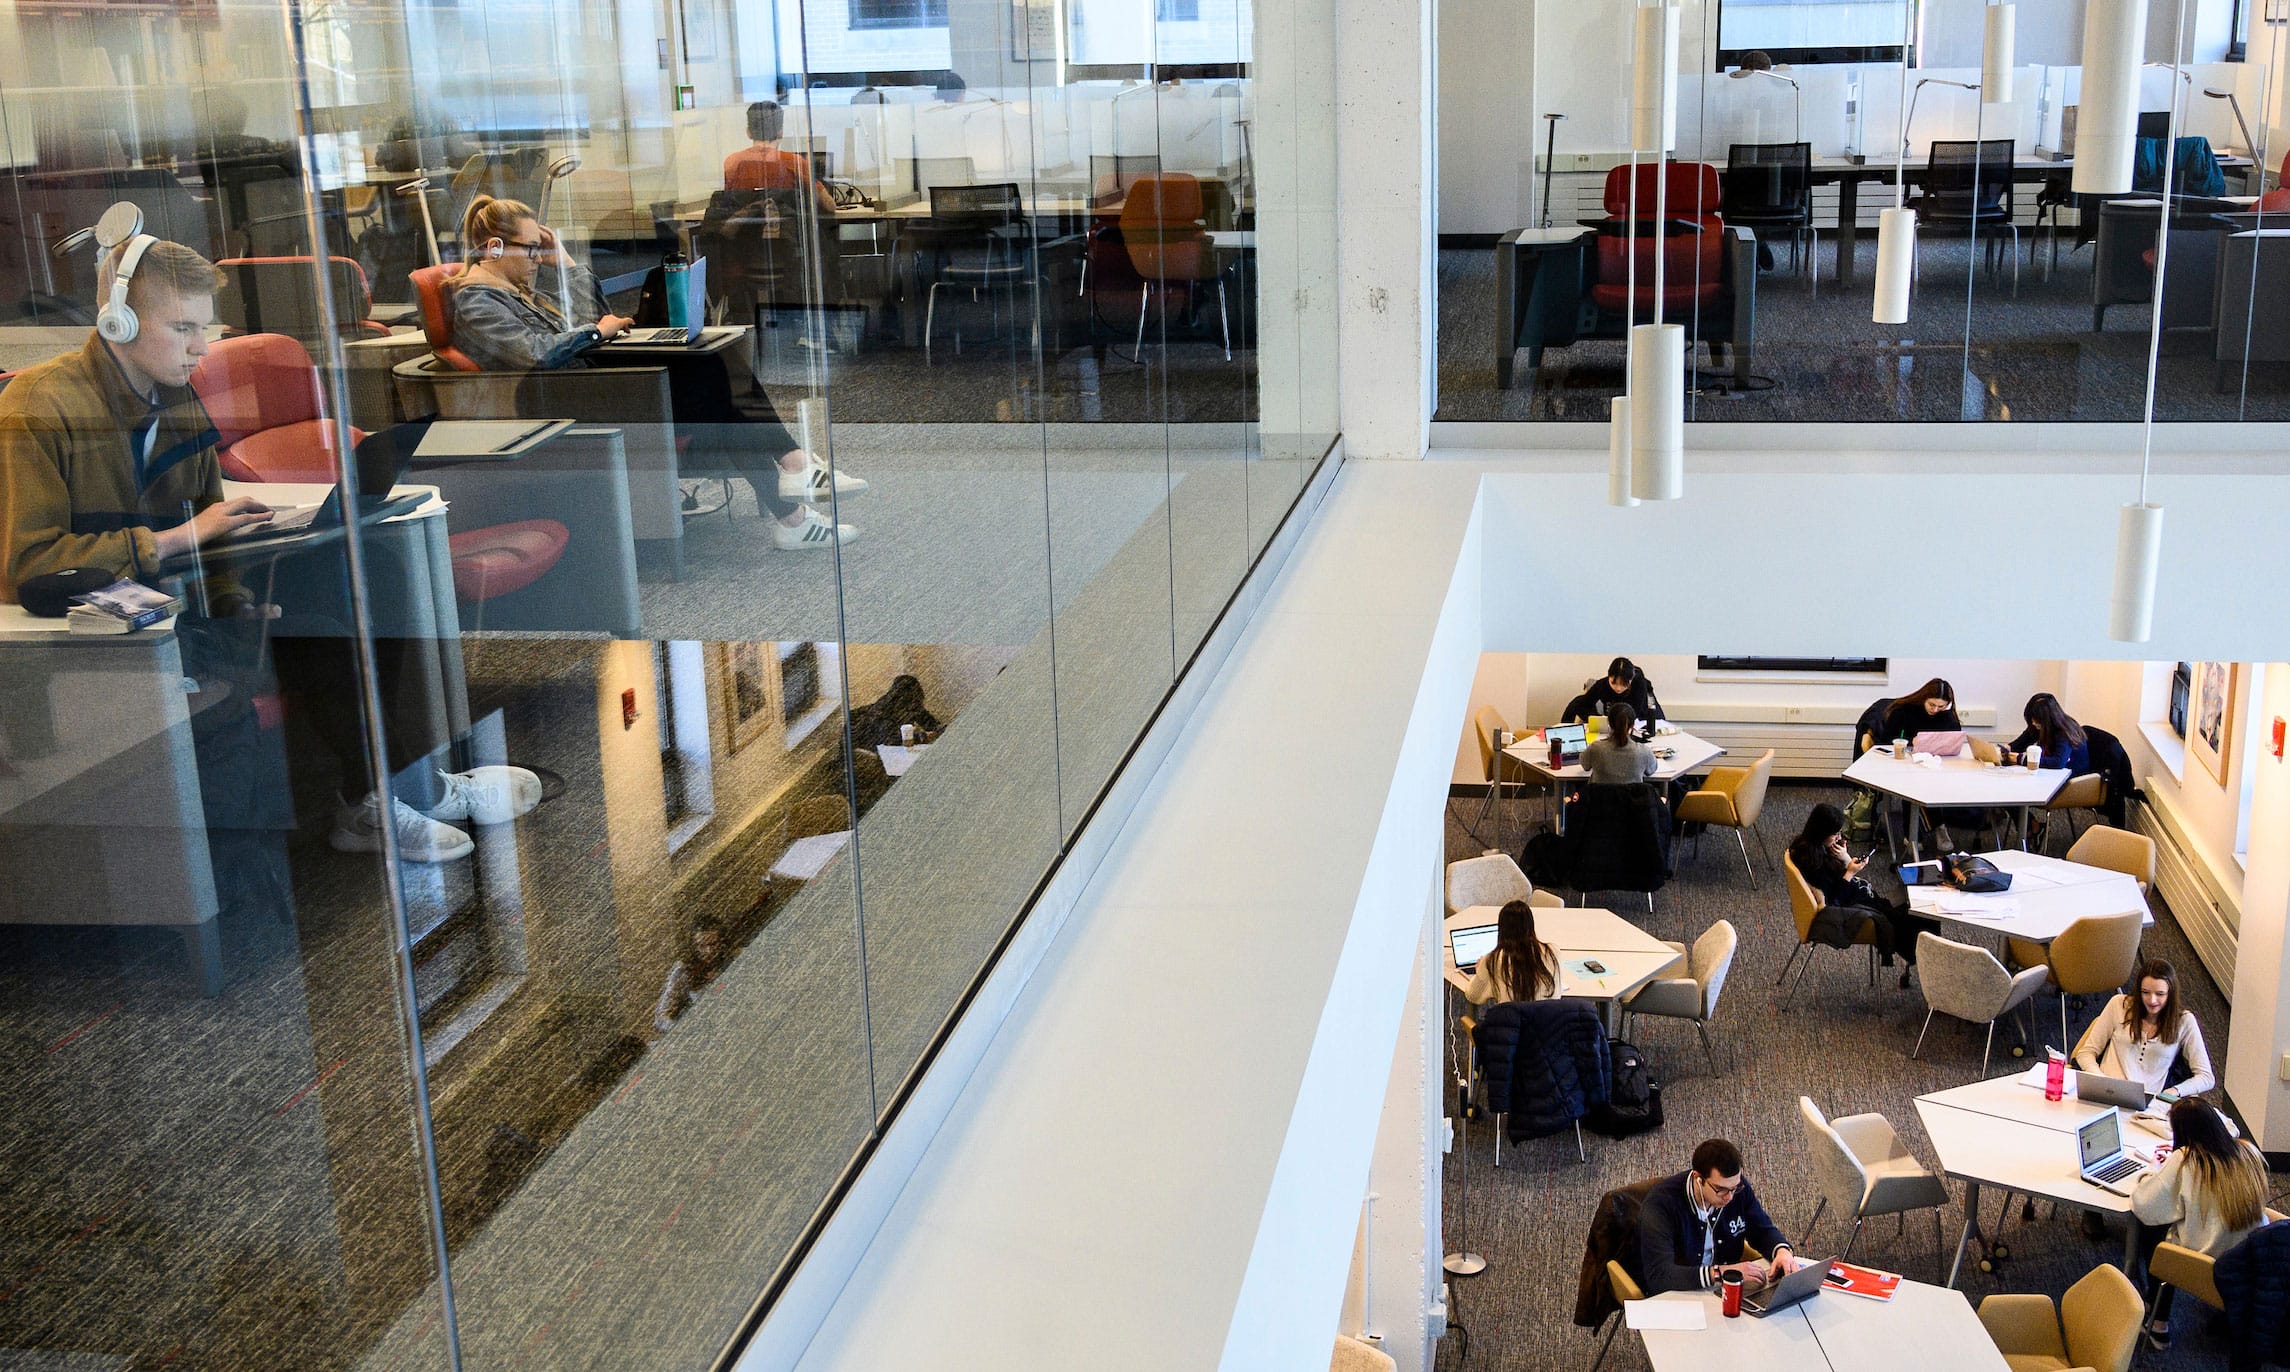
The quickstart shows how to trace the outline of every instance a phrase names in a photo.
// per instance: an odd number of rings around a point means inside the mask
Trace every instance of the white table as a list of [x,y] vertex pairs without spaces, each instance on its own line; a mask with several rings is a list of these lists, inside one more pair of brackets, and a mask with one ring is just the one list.
[[[1656,735],[1649,745],[1657,754],[1657,767],[1653,781],[1665,782],[1699,771],[1727,751],[1721,746],[1682,731]],[[1550,765],[1549,744],[1541,731],[1519,737],[1503,754],[1548,779],[1560,788],[1587,783],[1589,774],[1579,761],[1554,768]],[[1557,830],[1564,832],[1564,804],[1559,805]]]
[[2154,924],[2152,913],[2134,878],[2112,870],[2016,850],[2002,850],[1981,855],[2014,876],[2011,890],[1993,895],[1972,895],[1939,887],[1908,887],[1909,904],[1914,911],[1951,923],[2048,944],[2076,919],[2138,910],[2144,927]]
[[767,879],[782,879],[805,882],[815,879],[831,860],[847,846],[852,836],[852,830],[843,830],[796,839],[779,857],[767,873]]
[[2020,811],[2021,831],[2025,835],[2029,808],[2047,804],[2071,777],[2066,769],[2003,766],[1981,763],[1969,752],[1946,760],[1921,754],[1897,760],[1888,749],[1878,748],[1863,754],[1845,770],[1843,779],[1904,800],[1909,806],[1909,844],[1912,857],[1920,857],[1919,832],[1924,811],[1931,808],[2016,808]]
[[[1552,947],[1561,964],[1558,993],[1563,998],[1585,999],[1611,1007],[1683,961],[1674,949],[1607,909],[1571,908],[1535,910],[1536,936]],[[1448,916],[1443,923],[1441,956],[1444,979],[1459,992],[1467,991],[1471,977],[1455,964],[1450,936],[1454,930],[1498,923],[1499,906],[1471,906]],[[1565,963],[1593,958],[1610,970],[1594,978],[1565,967]]]
[[1720,1297],[1706,1292],[1669,1292],[1651,1298],[1664,1303],[1698,1303],[1704,1307],[1706,1328],[1693,1331],[1639,1330],[1655,1372],[1842,1372],[1823,1352],[1807,1309],[1826,1300],[1854,1299],[1826,1292],[1766,1320],[1744,1315],[1729,1320],[1723,1316]]
[[[2117,1107],[2082,1102],[2070,1095],[2058,1102],[2048,1101],[2041,1090],[2020,1084],[2020,1072],[1917,1097],[1916,1108],[1944,1173],[1965,1182],[1965,1220],[1947,1283],[1953,1288],[1967,1245],[1977,1238],[1985,1248],[1990,1242],[1979,1225],[1980,1187],[1988,1184],[2005,1190],[2007,1215],[2011,1193],[2041,1196],[2073,1207],[2113,1215],[2128,1214],[2130,1200],[2082,1179],[2075,1131],[2101,1113]],[[2125,1148],[2151,1161],[2153,1145],[2162,1141],[2130,1122],[2130,1111],[2118,1111]],[[2133,1264],[2137,1228],[2126,1223],[2125,1270]]]
[[876,749],[887,776],[894,779],[902,777],[918,762],[931,746],[927,744],[908,746],[885,744]]
[[1801,1305],[1826,1358],[1836,1372],[1923,1372],[1927,1369],[1945,1369],[1949,1372],[2008,1372],[2008,1365],[1964,1294],[1942,1287],[1903,1279],[1889,1303],[1828,1291]]

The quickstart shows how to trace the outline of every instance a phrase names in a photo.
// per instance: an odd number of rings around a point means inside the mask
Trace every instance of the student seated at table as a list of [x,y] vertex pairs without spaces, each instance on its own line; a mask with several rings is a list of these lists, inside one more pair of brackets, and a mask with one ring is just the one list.
[[[1662,1180],[1647,1195],[1640,1210],[1637,1275],[1646,1296],[1675,1291],[1715,1291],[1727,1271],[1740,1271],[1746,1289],[1754,1291],[1796,1269],[1793,1251],[1748,1184],[1739,1148],[1725,1139],[1704,1140],[1693,1152],[1690,1170]],[[1761,1260],[1746,1254],[1750,1246],[1767,1255]]]
[[1788,857],[1808,884],[1825,902],[1808,936],[1813,941],[1840,948],[1852,945],[1864,927],[1869,928],[1883,966],[1891,966],[1897,953],[1905,963],[1899,986],[1907,988],[1916,958],[1918,932],[1940,932],[1938,922],[1914,913],[1906,905],[1880,897],[1862,876],[1874,855],[1853,859],[1844,838],[1845,816],[1836,806],[1824,803],[1813,806],[1800,834],[1788,845]]
[[1596,715],[1602,715],[1609,706],[1619,703],[1628,705],[1639,720],[1649,723],[1666,718],[1649,680],[1641,669],[1625,657],[1616,657],[1609,665],[1604,678],[1570,701],[1562,715],[1562,723],[1584,722]]
[[[2148,1094],[2168,1103],[2214,1089],[2216,1080],[2197,1018],[2181,1004],[2174,965],[2165,959],[2151,957],[2141,963],[2134,981],[2136,993],[2113,996],[2080,1038],[2071,1056],[2077,1068],[2138,1083]],[[2169,1075],[2182,1060],[2187,1070],[2184,1079],[2172,1085]]]
[[1638,720],[1631,706],[1616,701],[1603,711],[1608,730],[1583,748],[1581,763],[1592,784],[1628,785],[1652,779],[1658,770],[1659,763],[1651,747],[1633,736]]
[[[149,242],[128,277],[124,301],[135,322],[128,338],[114,342],[93,331],[80,349],[22,371],[0,394],[0,601],[14,602],[23,581],[69,568],[94,567],[122,578],[156,584],[167,565],[222,537],[269,521],[270,507],[249,497],[223,498],[215,426],[187,381],[206,350],[220,276],[214,265],[188,246],[154,239],[122,243],[106,256],[100,275],[104,300],[134,242]],[[537,775],[523,768],[486,767],[450,774],[440,767],[416,650],[403,639],[376,639],[374,653],[395,797],[386,814],[370,771],[353,642],[334,609],[340,600],[339,568],[282,556],[273,584],[318,601],[318,612],[296,602],[272,619],[234,576],[210,575],[202,585],[205,614],[186,614],[175,626],[185,674],[230,685],[242,700],[271,691],[271,672],[337,761],[343,778],[331,841],[337,850],[372,853],[392,845],[405,861],[436,862],[467,856],[475,845],[455,822],[504,823],[531,810],[541,796]],[[367,548],[367,596],[388,605],[406,595],[403,569],[380,541]],[[226,726],[228,710],[194,711],[194,735]]]
[[[2137,1224],[2140,1273],[2160,1242],[2167,1241],[2213,1257],[2225,1254],[2266,1221],[2265,1206],[2269,1180],[2263,1157],[2251,1143],[2232,1137],[2223,1114],[2205,1101],[2182,1098],[2169,1109],[2172,1143],[2157,1150],[2161,1166],[2138,1182],[2131,1197],[2133,1219]],[[2151,1279],[2146,1282],[2154,1302],[2146,1333],[2147,1344],[2158,1352],[2169,1348],[2173,1289],[2165,1285],[2158,1293]]]
[[[484,370],[553,370],[615,363],[596,350],[629,330],[632,320],[598,310],[594,277],[561,251],[558,240],[522,202],[480,195],[473,201],[463,219],[464,262],[449,282],[454,294],[454,344]],[[829,467],[795,443],[759,387],[737,400],[721,354],[677,358],[647,353],[626,358],[625,365],[668,366],[671,406],[680,425],[691,425],[694,445],[714,462],[745,477],[773,522],[773,543],[783,550],[824,550],[858,535],[855,527],[824,518],[812,503],[863,492],[867,482]],[[558,304],[560,284],[572,308],[569,318]]]
[[746,125],[751,144],[726,156],[722,168],[725,190],[802,190],[808,187],[821,215],[830,217],[836,211],[834,201],[824,186],[814,177],[808,157],[779,148],[784,126],[784,110],[776,101],[755,101],[746,108]]
[[2080,776],[2094,771],[2085,731],[2064,709],[2052,693],[2045,692],[2032,695],[2023,708],[2024,729],[2005,750],[2005,761],[2015,764],[2023,762],[2031,745],[2040,748],[2040,765],[2046,768],[2066,768],[2071,776]]
[[1474,1005],[1552,999],[1558,995],[1558,961],[1555,950],[1537,936],[1533,909],[1525,900],[1510,900],[1498,912],[1496,945],[1480,957],[1464,995]]
[[1914,740],[1919,733],[1960,731],[1962,727],[1956,708],[1956,697],[1951,684],[1944,679],[1934,678],[1909,693],[1897,698],[1885,713],[1875,740],[1880,748],[1897,739]]

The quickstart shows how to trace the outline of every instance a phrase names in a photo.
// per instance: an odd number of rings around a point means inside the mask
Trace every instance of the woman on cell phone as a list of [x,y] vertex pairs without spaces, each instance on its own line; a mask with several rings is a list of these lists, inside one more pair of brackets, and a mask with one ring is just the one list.
[[1790,843],[1787,855],[1802,877],[1824,899],[1824,908],[1814,927],[1814,940],[1846,947],[1865,925],[1872,928],[1874,942],[1883,965],[1890,966],[1896,954],[1906,963],[1899,984],[1906,989],[1916,958],[1916,935],[1921,932],[1940,930],[1937,922],[1911,912],[1905,904],[1881,898],[1862,876],[1874,854],[1853,858],[1844,839],[1844,815],[1838,807],[1825,803],[1814,805],[1799,836]]

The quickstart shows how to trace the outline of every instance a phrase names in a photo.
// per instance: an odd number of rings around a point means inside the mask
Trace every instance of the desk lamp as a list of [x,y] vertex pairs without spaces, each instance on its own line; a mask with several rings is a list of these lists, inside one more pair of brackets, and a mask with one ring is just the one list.
[[1793,141],[1802,142],[1802,88],[1794,79],[1770,68],[1738,67],[1728,73],[1729,79],[1740,80],[1756,77],[1763,77],[1781,82],[1792,89],[1795,105],[1795,133]]
[[2242,139],[2244,147],[2255,156],[2257,145],[2239,107],[2239,102],[2231,91],[2216,89],[2206,86],[2202,92],[2207,98],[2222,99],[2228,102]]

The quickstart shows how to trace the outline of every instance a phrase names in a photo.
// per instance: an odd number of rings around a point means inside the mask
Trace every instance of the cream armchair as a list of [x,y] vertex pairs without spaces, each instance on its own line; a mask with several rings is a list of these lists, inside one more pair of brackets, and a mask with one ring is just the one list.
[[1731,922],[1721,919],[1705,931],[1691,947],[1671,941],[1667,945],[1687,959],[1687,976],[1665,977],[1650,982],[1623,1002],[1626,1026],[1630,1015],[1650,1015],[1693,1020],[1713,1073],[1720,1071],[1709,1034],[1709,1023],[1714,1019],[1721,990],[1736,955],[1739,939]]
[[1917,1059],[1934,1014],[1939,1013],[1988,1026],[1980,1076],[1987,1076],[1996,1020],[2030,1002],[2045,985],[2050,972],[2041,965],[2011,973],[1987,949],[1949,940],[1924,931],[1917,939],[1919,980],[1929,1009],[1911,1056]]
[[1565,904],[1562,898],[1536,890],[1511,857],[1491,850],[1481,856],[1448,864],[1446,871],[1446,905],[1449,914],[1475,906],[1500,906],[1514,899],[1523,899],[1536,908],[1559,908]]
[[1774,750],[1770,749],[1748,767],[1720,767],[1712,768],[1703,787],[1688,793],[1677,806],[1677,820],[1733,829],[1747,870],[1754,877],[1742,831],[1757,833],[1761,853],[1770,862],[1761,834],[1756,828],[1768,791],[1775,758]]
[[1823,1195],[1799,1240],[1805,1243],[1831,1202],[1855,1221],[1841,1258],[1849,1261],[1865,1218],[1929,1208],[1933,1214],[1936,1262],[1944,1271],[1948,1254],[1942,1239],[1940,1208],[1950,1201],[1942,1179],[1925,1169],[1903,1144],[1891,1124],[1882,1114],[1868,1113],[1829,1120],[1809,1097],[1800,1096],[1800,1112]]
[[2050,1297],[2031,1294],[1988,1295],[1978,1306],[1978,1317],[2014,1372],[2068,1372],[2068,1368],[2098,1372],[2129,1372],[2137,1349],[2143,1306],[2138,1292],[2119,1269],[2103,1264],[2076,1282],[2061,1299],[2056,1314]]

